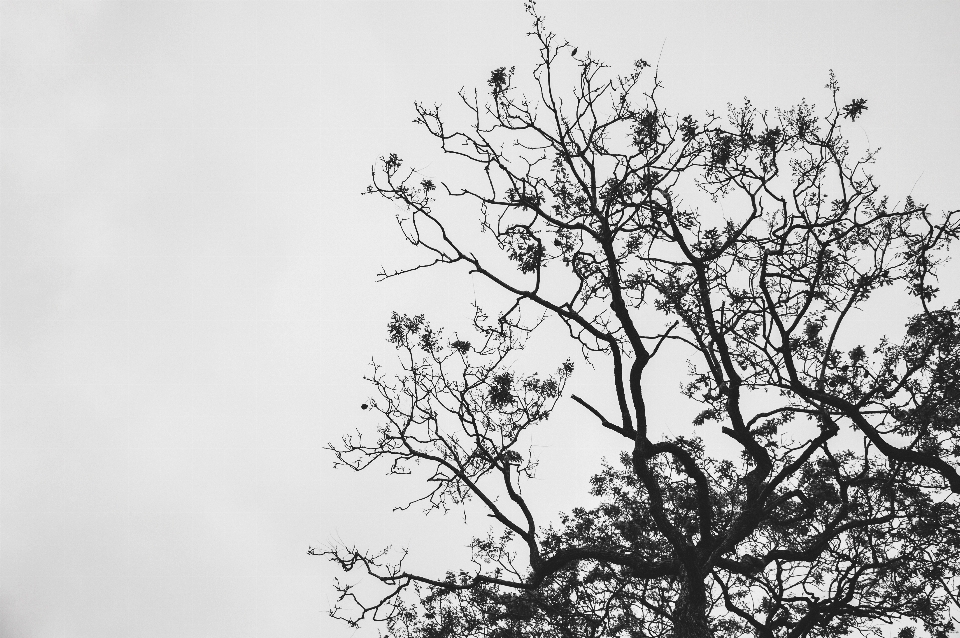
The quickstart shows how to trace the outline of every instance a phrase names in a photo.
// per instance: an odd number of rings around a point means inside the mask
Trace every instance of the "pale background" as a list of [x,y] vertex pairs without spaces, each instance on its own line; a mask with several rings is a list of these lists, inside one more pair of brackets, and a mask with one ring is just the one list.
[[[520,0],[508,2],[4,2],[0,7],[0,530],[0,637],[123,637],[348,636],[355,632],[325,619],[334,572],[305,549],[340,538],[367,546],[410,545],[416,565],[440,575],[464,556],[462,546],[484,521],[389,514],[417,484],[332,470],[324,444],[353,428],[376,425],[358,408],[369,392],[360,380],[372,355],[389,362],[383,330],[391,310],[457,316],[467,312],[464,281],[426,274],[375,286],[376,271],[408,261],[388,204],[360,195],[376,157],[396,151],[427,173],[443,164],[412,124],[414,99],[451,105],[460,86],[483,88],[494,67],[516,65],[524,75],[535,52]],[[875,173],[895,202],[908,193],[937,208],[959,204],[960,5],[955,2],[628,2],[540,2],[551,29],[622,70],[637,56],[659,64],[666,106],[698,116],[749,96],[760,109],[792,105],[803,97],[823,107],[828,69],[835,69],[846,98],[867,97],[869,111],[847,130],[856,148],[883,147]],[[584,488],[601,455],[616,455],[613,441],[565,402],[553,428],[539,440],[544,458],[539,480],[546,515]],[[683,428],[670,402],[681,379],[660,373],[652,410],[665,427]],[[882,333],[903,308],[887,307],[862,318],[865,333]],[[586,375],[577,391],[604,393]]]

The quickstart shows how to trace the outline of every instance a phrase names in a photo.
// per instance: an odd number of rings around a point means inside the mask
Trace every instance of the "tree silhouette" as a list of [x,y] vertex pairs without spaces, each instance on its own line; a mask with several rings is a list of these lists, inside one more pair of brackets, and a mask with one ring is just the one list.
[[[411,502],[442,510],[476,500],[498,526],[472,542],[475,570],[441,574],[411,574],[400,556],[339,545],[315,551],[348,572],[359,570],[385,588],[366,599],[350,584],[338,584],[341,604],[331,613],[352,623],[380,619],[395,636],[750,636],[767,637],[842,636],[899,621],[905,638],[919,625],[932,635],[947,636],[958,608],[960,553],[960,306],[937,303],[936,268],[960,230],[957,211],[935,214],[908,197],[901,206],[881,196],[869,171],[874,154],[855,159],[841,133],[841,120],[864,114],[863,98],[840,107],[838,82],[830,75],[831,109],[822,117],[807,102],[790,109],[762,113],[749,103],[703,120],[666,114],[657,104],[658,79],[642,60],[625,76],[611,77],[606,66],[550,33],[530,6],[540,60],[533,72],[533,98],[518,93],[512,67],[492,71],[486,96],[460,91],[471,125],[454,130],[436,106],[416,105],[417,122],[439,142],[443,152],[476,168],[477,186],[435,185],[391,153],[376,167],[370,191],[400,205],[400,225],[408,241],[430,257],[420,266],[381,275],[386,278],[431,266],[451,266],[482,278],[511,298],[497,314],[475,307],[473,338],[449,340],[422,317],[393,314],[387,334],[403,361],[399,375],[373,368],[374,397],[361,407],[378,415],[382,424],[374,438],[359,432],[332,447],[340,464],[360,471],[377,463],[396,475],[427,470],[428,491]],[[623,438],[622,465],[604,466],[591,482],[597,506],[573,509],[554,527],[537,521],[520,488],[537,462],[522,448],[523,435],[562,408]],[[694,362],[682,393],[703,406],[691,427],[716,428],[739,448],[739,459],[712,457],[700,437],[665,436],[663,424],[647,422],[644,370],[663,344],[685,348]],[[568,359],[551,374],[522,374],[510,363],[543,321],[562,321],[571,343],[608,373],[617,411],[605,414],[589,396],[560,400],[574,367]],[[863,343],[849,321],[877,290],[900,288],[915,307],[901,337]],[[442,211],[436,193],[475,204],[481,232],[471,234]],[[572,68],[572,90],[559,86]]]

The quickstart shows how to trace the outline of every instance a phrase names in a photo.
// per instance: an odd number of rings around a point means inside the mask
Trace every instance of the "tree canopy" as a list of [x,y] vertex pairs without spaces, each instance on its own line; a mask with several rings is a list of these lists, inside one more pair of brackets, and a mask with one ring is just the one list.
[[[350,584],[339,584],[340,604],[332,613],[352,623],[380,619],[390,635],[424,638],[446,636],[750,636],[765,637],[842,636],[896,623],[905,638],[917,629],[946,637],[960,608],[960,304],[938,299],[937,269],[960,230],[960,211],[936,212],[909,197],[896,204],[883,195],[870,172],[876,153],[855,154],[840,132],[844,123],[869,115],[865,98],[844,99],[831,72],[825,115],[809,103],[763,112],[749,103],[701,116],[668,113],[658,105],[657,71],[641,60],[623,76],[549,31],[531,4],[532,35],[540,54],[529,93],[521,91],[514,67],[494,69],[484,90],[459,93],[470,125],[455,128],[438,106],[416,105],[417,123],[451,156],[474,170],[462,184],[436,183],[390,153],[375,167],[369,191],[399,205],[398,222],[407,240],[428,256],[420,266],[382,274],[385,279],[429,267],[451,267],[489,282],[511,299],[504,307],[474,307],[473,335],[450,338],[421,316],[394,314],[387,329],[402,369],[373,366],[373,397],[361,407],[376,414],[381,425],[331,446],[340,464],[360,471],[377,465],[394,474],[425,473],[427,490],[412,501],[442,512],[475,500],[494,518],[495,528],[472,542],[475,570],[428,574],[407,572],[400,555],[339,545],[316,550],[348,572],[360,571],[384,588],[367,599]],[[558,409],[585,421],[583,437],[610,431],[624,442],[620,464],[600,465],[590,487],[598,505],[571,509],[555,524],[537,520],[522,488],[537,464],[521,442]],[[615,411],[605,411],[599,398],[563,395],[574,364],[558,359],[552,372],[523,373],[517,365],[525,341],[550,321],[563,324],[568,344],[608,375]],[[692,363],[681,394],[703,406],[684,436],[668,435],[665,425],[647,420],[644,371],[665,346],[684,348]],[[914,308],[900,335],[864,343],[851,317],[883,288],[897,289]],[[739,457],[714,454],[695,433],[702,428],[718,429],[738,447]],[[471,204],[478,233],[444,211],[450,202]]]

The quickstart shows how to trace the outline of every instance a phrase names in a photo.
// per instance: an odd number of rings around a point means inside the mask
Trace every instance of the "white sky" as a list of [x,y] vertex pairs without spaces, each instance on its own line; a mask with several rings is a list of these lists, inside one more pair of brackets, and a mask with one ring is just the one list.
[[[417,483],[329,470],[332,459],[321,447],[353,428],[376,425],[357,408],[370,392],[360,380],[371,357],[390,359],[382,335],[391,310],[463,317],[473,292],[468,280],[428,274],[374,285],[376,271],[409,261],[388,204],[360,195],[376,157],[396,151],[427,173],[444,165],[413,124],[413,99],[454,105],[459,87],[483,87],[492,68],[513,65],[524,75],[534,52],[521,0],[506,2],[3,2],[0,17],[0,559],[0,637],[123,637],[348,636],[354,633],[325,619],[333,570],[304,551],[337,538],[373,547],[410,544],[415,563],[442,574],[481,525],[389,512]],[[955,2],[540,2],[551,29],[622,70],[637,56],[659,64],[667,106],[697,115],[749,96],[761,110],[808,100],[824,106],[828,69],[835,69],[845,97],[867,97],[869,111],[846,129],[854,145],[882,147],[875,175],[895,202],[909,192],[936,207],[960,206],[958,102],[960,98],[960,5]],[[568,401],[553,430],[543,435],[540,490],[559,508],[616,449],[605,431],[588,429]],[[661,373],[654,408],[661,422],[670,423],[678,377]],[[881,333],[890,307],[864,318],[864,331]],[[605,393],[586,376],[577,391]]]

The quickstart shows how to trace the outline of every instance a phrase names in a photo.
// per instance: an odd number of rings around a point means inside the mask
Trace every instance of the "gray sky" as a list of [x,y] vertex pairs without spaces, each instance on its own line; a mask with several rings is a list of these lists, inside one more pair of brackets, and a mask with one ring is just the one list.
[[[375,426],[358,408],[369,392],[360,380],[371,357],[389,359],[383,336],[391,309],[453,318],[469,312],[470,282],[437,272],[374,285],[376,271],[410,261],[387,203],[360,195],[376,157],[395,150],[425,172],[445,170],[432,145],[412,124],[414,99],[454,105],[459,87],[483,87],[492,68],[514,65],[524,75],[534,52],[519,0],[508,2],[3,2],[0,22],[0,635],[14,637],[183,636],[350,636],[353,632],[324,618],[333,571],[305,550],[338,538],[372,547],[409,544],[414,563],[442,574],[484,523],[389,513],[417,484],[333,470],[323,444],[354,428]],[[846,131],[855,147],[882,147],[875,173],[894,202],[909,193],[937,208],[959,205],[960,5],[954,2],[849,2],[539,2],[551,29],[621,70],[638,56],[659,64],[667,107],[699,115],[749,96],[761,110],[808,100],[824,106],[828,69],[835,69],[845,96],[868,98],[869,111]],[[574,413],[543,434],[540,482],[548,510],[579,490],[614,442],[573,422]],[[670,399],[681,379],[663,373],[659,420],[672,423]],[[863,330],[883,331],[892,307],[864,319]],[[577,391],[607,392],[586,375]]]

